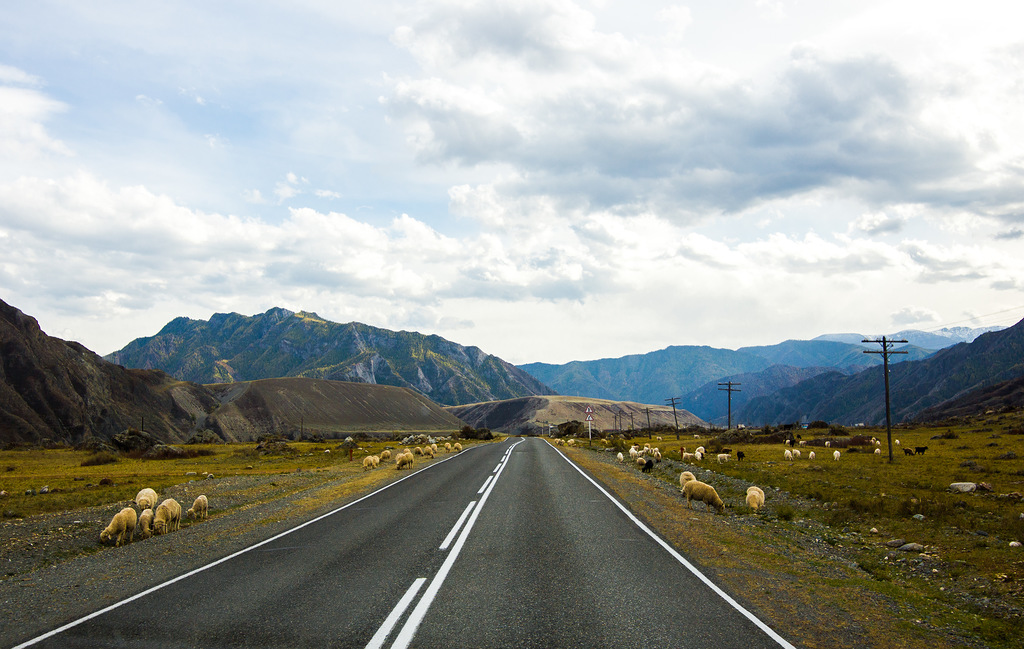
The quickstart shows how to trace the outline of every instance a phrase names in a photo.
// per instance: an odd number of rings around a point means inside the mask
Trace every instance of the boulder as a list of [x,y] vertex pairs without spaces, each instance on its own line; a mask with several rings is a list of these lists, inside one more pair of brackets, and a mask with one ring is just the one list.
[[907,543],[897,548],[901,551],[906,552],[921,552],[925,549],[923,545],[916,543]]
[[115,434],[111,439],[112,444],[123,452],[128,452],[139,451],[144,452],[150,449],[157,444],[157,440],[144,431],[130,428],[122,432]]
[[963,493],[975,492],[977,488],[977,484],[972,482],[956,482],[950,484],[948,490],[952,492]]

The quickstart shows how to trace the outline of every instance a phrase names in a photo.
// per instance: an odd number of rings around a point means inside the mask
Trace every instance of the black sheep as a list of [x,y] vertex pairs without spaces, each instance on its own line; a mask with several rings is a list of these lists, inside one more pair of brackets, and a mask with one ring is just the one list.
[[642,469],[641,469],[643,473],[648,473],[652,470],[654,465],[654,461],[650,459],[647,459]]

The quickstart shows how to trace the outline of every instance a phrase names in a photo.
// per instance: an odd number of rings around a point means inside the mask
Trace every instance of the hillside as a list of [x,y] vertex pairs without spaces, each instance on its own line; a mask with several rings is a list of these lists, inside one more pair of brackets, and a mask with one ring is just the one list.
[[36,320],[0,300],[0,443],[40,443],[52,441],[74,444],[93,438],[107,438],[128,428],[144,426],[147,431],[164,441],[179,442],[190,436],[195,416],[201,416],[217,402],[203,387],[179,381],[158,370],[129,370],[108,362],[79,344],[51,337],[42,332]]
[[[943,349],[926,359],[896,364],[890,367],[890,389],[893,417],[896,422],[914,419],[922,411],[981,389],[1024,375],[1024,320],[1007,329],[983,334],[970,343],[962,343]],[[823,374],[770,395],[751,400],[740,412],[737,421],[755,425],[798,421],[802,419],[819,420],[848,424],[857,423],[877,424],[884,423],[884,384],[881,367],[874,367],[851,376],[845,376],[835,372]]]
[[422,395],[410,389],[360,383],[321,380],[304,378],[281,378],[206,386],[220,403],[207,419],[206,426],[226,440],[249,440],[268,433],[316,433],[330,437],[338,437],[357,432],[424,432],[457,430],[465,424]]
[[451,405],[548,393],[552,390],[522,370],[475,347],[465,347],[435,335],[428,336],[414,332],[397,332],[356,323],[340,324],[325,320],[314,314],[277,308],[249,317],[234,313],[213,315],[209,321],[178,318],[169,323],[155,336],[140,338],[107,357],[112,362],[135,368],[160,368],[178,378],[199,383],[221,383],[285,377],[301,377],[397,386],[416,390],[437,403]]
[[[845,371],[857,371],[881,363],[879,356],[864,354],[865,345],[823,340],[788,340],[774,345],[744,347],[736,350],[758,356],[774,364],[803,368],[828,367]],[[917,360],[928,357],[934,351],[911,345],[906,345],[905,349],[909,354],[891,358],[891,362],[904,362],[908,360]]]
[[[673,410],[670,406],[648,405],[640,403],[553,395],[547,395],[450,407],[445,409],[474,428],[486,428],[511,434],[536,434],[546,431],[548,427],[571,421],[586,422],[588,406],[593,410],[592,429],[604,431],[647,427],[649,415],[651,427],[674,426]],[[707,426],[704,422],[690,412],[676,407],[676,414],[679,426]]]

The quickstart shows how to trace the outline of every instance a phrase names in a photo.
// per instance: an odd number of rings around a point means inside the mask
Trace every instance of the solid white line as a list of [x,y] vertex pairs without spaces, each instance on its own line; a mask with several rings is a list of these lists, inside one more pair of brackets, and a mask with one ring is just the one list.
[[[11,649],[22,649],[33,645],[94,618],[132,602],[149,594],[230,560],[238,556],[265,545],[359,503],[416,475],[420,472],[428,470],[460,455],[460,453],[418,470],[377,490],[349,503],[265,540],[237,551],[229,555],[150,588],[135,595],[110,605],[14,647]],[[478,448],[474,446],[466,450]]]
[[443,551],[447,549],[455,537],[462,524],[470,513],[472,509],[476,504],[476,501],[472,501],[463,512],[448,535],[447,535],[439,549]]
[[781,646],[787,649],[797,649],[720,588],[688,561],[669,544],[656,534],[599,484],[563,454],[559,454],[566,462],[590,482],[642,530],[679,562],[736,610],[746,617]]
[[488,485],[492,480],[495,476],[488,476],[481,488],[478,490],[478,494],[479,494],[483,493],[486,488],[487,490]]
[[406,592],[367,645],[365,649],[380,649],[401,617],[412,602],[419,590],[426,581],[426,578],[417,578]]
[[499,463],[492,472],[492,473],[496,473],[500,468],[502,465],[502,463],[500,461]]
[[[483,506],[496,484],[497,479],[508,463],[503,463],[502,467],[487,491],[480,500],[447,557],[407,620],[396,639],[391,649],[407,649],[411,642],[419,626],[461,551],[473,526],[478,518]],[[526,440],[520,440],[517,444]]]

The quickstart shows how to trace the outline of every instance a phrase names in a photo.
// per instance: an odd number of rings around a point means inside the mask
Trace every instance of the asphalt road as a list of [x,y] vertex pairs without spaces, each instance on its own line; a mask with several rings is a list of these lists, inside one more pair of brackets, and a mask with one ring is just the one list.
[[791,646],[720,591],[544,440],[516,440],[474,447],[423,469],[352,504],[252,548],[185,575],[18,647],[236,647],[418,647],[617,647],[755,648]]

